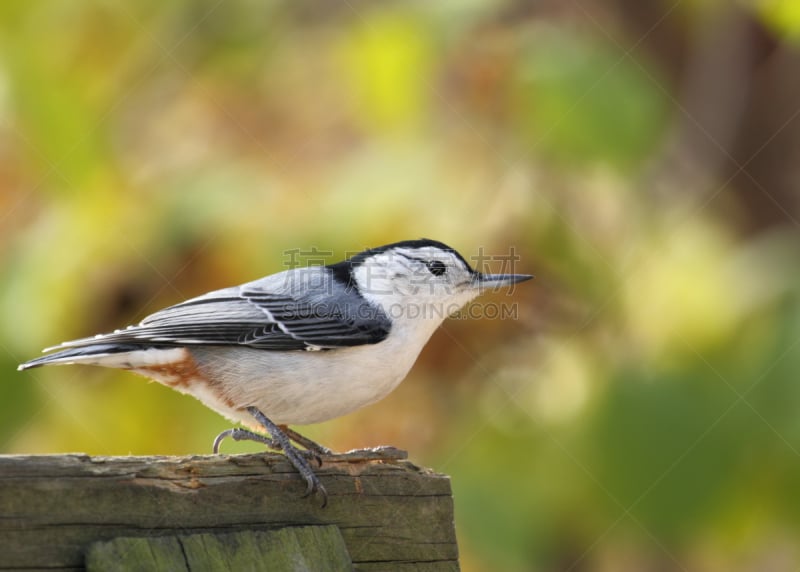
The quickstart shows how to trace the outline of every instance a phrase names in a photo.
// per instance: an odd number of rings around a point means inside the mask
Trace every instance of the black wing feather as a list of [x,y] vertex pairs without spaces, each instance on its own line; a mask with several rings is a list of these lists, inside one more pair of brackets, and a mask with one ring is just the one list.
[[320,289],[297,296],[268,292],[256,282],[239,288],[222,290],[164,309],[148,317],[138,325],[106,335],[67,342],[64,346],[80,347],[102,343],[136,344],[141,346],[232,345],[276,351],[328,349],[378,343],[388,336],[391,325],[386,315],[353,291],[339,290],[334,297],[323,295],[330,289]]

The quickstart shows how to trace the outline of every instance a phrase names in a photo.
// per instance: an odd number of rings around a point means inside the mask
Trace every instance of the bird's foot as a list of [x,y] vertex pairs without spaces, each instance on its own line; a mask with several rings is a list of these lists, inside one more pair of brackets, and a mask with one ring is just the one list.
[[[271,437],[266,436],[243,428],[234,428],[223,431],[215,439],[213,445],[213,454],[218,454],[220,444],[225,438],[229,437],[236,441],[253,441],[264,444],[271,449],[283,451],[289,461],[298,471],[307,483],[307,489],[304,498],[317,491],[322,498],[322,507],[327,506],[327,492],[312,469],[309,460],[313,459],[317,462],[318,466],[322,465],[321,456],[329,456],[334,454],[331,450],[307,438],[285,426],[279,426],[270,421],[257,407],[247,407],[248,412],[267,430]],[[306,449],[299,449],[291,444],[292,439]]]
[[322,498],[322,508],[326,506],[328,497],[327,492],[324,487],[315,474],[303,452],[299,450],[291,444],[289,437],[275,424],[270,420],[256,407],[251,406],[246,409],[269,433],[272,438],[272,441],[280,447],[288,459],[306,481],[307,487],[304,497],[308,496],[317,491]]
[[235,441],[253,441],[261,443],[272,449],[279,450],[280,446],[273,440],[265,436],[246,429],[238,428],[233,428],[224,431],[217,436],[213,443],[213,453],[218,454],[220,445],[223,440],[228,437],[232,438]]
[[288,426],[283,425],[279,427],[291,440],[305,448],[309,452],[314,453],[321,465],[320,456],[330,456],[335,455],[334,451],[304,436],[288,427]]
[[[283,448],[274,440],[259,433],[247,429],[239,428],[233,428],[221,432],[215,439],[213,443],[213,454],[219,454],[219,448],[223,440],[229,437],[236,441],[253,441],[266,445],[266,447],[280,452]],[[319,447],[319,451],[310,448],[305,450],[297,449],[297,452],[309,459],[314,459],[320,467],[322,464],[321,455],[333,455],[334,453],[328,449],[310,440],[306,440],[310,444]],[[306,443],[294,438],[297,436],[304,440],[303,436],[287,428],[280,427],[287,435],[291,439],[306,447]]]

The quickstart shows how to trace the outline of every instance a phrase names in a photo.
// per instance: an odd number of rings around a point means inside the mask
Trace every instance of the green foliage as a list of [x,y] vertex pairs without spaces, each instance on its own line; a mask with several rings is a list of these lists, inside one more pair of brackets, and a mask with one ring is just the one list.
[[[214,0],[202,2],[4,2],[0,7],[0,445],[8,453],[176,454],[209,452],[211,440],[230,423],[192,399],[128,373],[73,367],[14,372],[15,365],[64,340],[123,327],[168,304],[284,269],[291,249],[319,249],[318,262],[339,260],[346,253],[398,239],[426,236],[450,243],[467,255],[518,253],[517,271],[535,273],[536,280],[476,303],[515,305],[517,320],[451,320],[435,335],[406,382],[388,399],[342,419],[306,429],[312,437],[338,449],[389,443],[410,450],[411,458],[452,475],[464,569],[742,569],[781,553],[799,567],[793,540],[800,534],[800,383],[800,302],[797,228],[791,223],[741,232],[759,201],[784,200],[770,188],[744,200],[727,175],[713,171],[693,179],[663,157],[671,153],[692,159],[675,134],[692,121],[678,105],[681,85],[644,47],[662,28],[641,39],[619,31],[610,3],[603,15],[505,7],[486,2],[326,5]],[[749,13],[792,39],[792,1],[748,4]],[[699,2],[681,6],[680,18],[706,22],[724,2]],[[225,442],[225,452],[256,451],[254,444]]]
[[800,40],[800,4],[792,0],[763,0],[754,3],[763,18],[769,25],[794,41]]
[[524,143],[535,152],[546,152],[568,165],[601,161],[620,167],[636,166],[651,153],[663,130],[665,109],[664,95],[659,88],[659,79],[632,55],[621,50],[619,46],[570,34],[565,31],[541,29],[532,31],[529,41],[522,48],[511,104]]

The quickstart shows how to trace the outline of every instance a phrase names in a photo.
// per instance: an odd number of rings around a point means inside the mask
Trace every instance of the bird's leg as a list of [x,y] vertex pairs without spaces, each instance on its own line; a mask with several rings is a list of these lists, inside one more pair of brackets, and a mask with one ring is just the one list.
[[274,440],[262,435],[246,429],[238,428],[234,428],[223,431],[215,439],[213,445],[213,453],[218,455],[220,443],[226,438],[230,437],[235,441],[241,441],[245,440],[258,442],[267,446],[268,448],[277,450],[281,448]]
[[[304,496],[308,495],[316,489],[323,497],[323,508],[327,502],[327,493],[317,478],[304,456],[314,457],[321,466],[320,455],[329,455],[334,454],[331,450],[309,439],[285,426],[277,426],[265,416],[261,411],[254,407],[247,407],[249,413],[273,436],[271,438],[243,428],[234,428],[226,430],[219,434],[213,442],[213,454],[218,454],[220,444],[225,438],[230,437],[235,441],[252,441],[264,444],[270,449],[283,450],[287,457],[308,483],[308,488]],[[290,439],[294,441],[307,449],[307,451],[298,450],[291,444]]]
[[309,495],[316,491],[321,495],[323,500],[322,507],[327,504],[327,492],[313,471],[307,459],[303,456],[302,452],[292,445],[288,436],[275,424],[270,420],[256,407],[251,406],[246,408],[249,413],[267,430],[271,437],[271,441],[283,450],[284,454],[305,480],[307,484],[307,488],[304,497]]
[[[224,439],[229,437],[236,441],[252,441],[264,444],[271,449],[278,450],[282,450],[281,446],[274,440],[261,434],[250,430],[237,427],[223,431],[216,437],[213,443],[213,453],[218,455],[220,444]],[[320,455],[334,455],[333,451],[305,437],[283,425],[277,426],[292,440],[296,442],[308,450],[299,450],[299,453],[314,459],[321,465]]]
[[306,449],[318,456],[323,455],[334,455],[334,452],[330,449],[304,436],[285,425],[281,425],[280,428],[291,440],[299,444]]

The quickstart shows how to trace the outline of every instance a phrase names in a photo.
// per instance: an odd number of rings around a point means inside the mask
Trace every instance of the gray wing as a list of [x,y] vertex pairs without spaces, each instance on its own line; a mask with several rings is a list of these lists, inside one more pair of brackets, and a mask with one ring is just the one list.
[[391,324],[383,311],[367,302],[355,291],[340,283],[321,266],[286,271],[240,286],[216,291],[161,310],[145,318],[140,324],[109,334],[68,342],[61,346],[76,347],[104,343],[169,346],[182,345],[235,345],[275,351],[328,349],[378,343],[388,336]]

